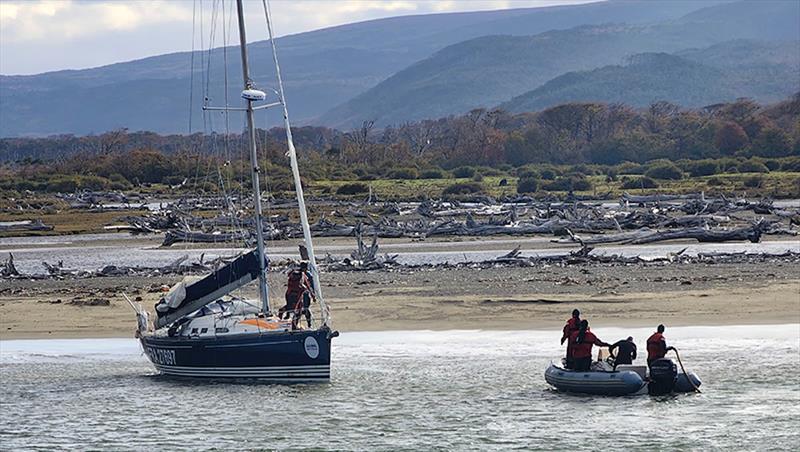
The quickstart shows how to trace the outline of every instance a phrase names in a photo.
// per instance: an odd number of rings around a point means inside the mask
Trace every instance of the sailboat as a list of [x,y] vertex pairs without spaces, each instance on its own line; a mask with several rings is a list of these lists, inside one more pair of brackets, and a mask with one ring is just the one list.
[[[331,342],[339,334],[331,328],[331,316],[322,294],[295,149],[293,142],[268,5],[264,4],[278,90],[276,101],[267,103],[265,92],[257,89],[250,77],[242,0],[236,0],[244,85],[242,96],[246,105],[242,108],[219,108],[204,106],[206,110],[242,110],[247,118],[256,236],[256,248],[242,255],[205,277],[190,283],[178,282],[156,306],[155,318],[151,322],[149,313],[136,303],[131,303],[137,315],[137,336],[145,354],[157,371],[167,376],[222,379],[233,378],[253,378],[272,381],[326,381],[330,380]],[[301,250],[306,256],[311,289],[321,309],[321,319],[316,326],[304,328],[296,321],[285,320],[275,315],[270,307],[267,274],[269,263],[265,253],[262,207],[254,118],[255,111],[282,106],[291,169],[293,176],[304,240]],[[259,285],[257,302],[230,296],[231,292],[257,280]]]

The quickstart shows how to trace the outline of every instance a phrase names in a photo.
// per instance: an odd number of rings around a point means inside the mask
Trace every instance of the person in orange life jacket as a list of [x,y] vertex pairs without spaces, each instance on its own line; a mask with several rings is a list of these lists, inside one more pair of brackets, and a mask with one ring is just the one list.
[[609,344],[601,340],[590,331],[588,320],[581,320],[578,331],[573,332],[570,336],[571,349],[574,371],[588,371],[591,365],[592,345],[605,346],[609,346]]
[[[614,371],[618,365],[625,364],[632,364],[632,361],[636,359],[637,353],[637,348],[630,335],[627,339],[616,342],[609,347],[609,352],[615,360]],[[617,350],[616,357],[613,352],[615,348]]]
[[311,286],[302,263],[300,268],[291,270],[288,275],[287,289],[285,295],[286,305],[278,310],[279,316],[283,319],[288,318],[301,307],[304,294],[311,289]]
[[[568,319],[563,329],[563,332],[561,340],[561,345],[563,345],[565,341],[569,339],[571,334],[579,330],[579,326],[581,322],[580,317],[580,312],[578,309],[574,309],[572,313],[572,317]],[[567,369],[572,368],[571,343],[572,342],[568,342],[566,354],[566,359],[565,366]]]
[[664,358],[668,350],[674,350],[674,347],[668,347],[664,336],[665,326],[661,324],[657,326],[657,331],[647,339],[647,348],[648,356],[647,361],[649,368],[653,362],[658,359]]

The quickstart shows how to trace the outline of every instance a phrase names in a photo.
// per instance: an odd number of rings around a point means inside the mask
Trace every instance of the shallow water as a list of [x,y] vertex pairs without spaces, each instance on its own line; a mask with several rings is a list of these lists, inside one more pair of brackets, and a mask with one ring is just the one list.
[[[717,450],[795,449],[800,440],[800,373],[800,325],[751,327],[701,327],[667,328],[669,342],[680,349],[685,365],[703,378],[702,393],[659,398],[645,396],[613,398],[561,394],[549,389],[542,376],[549,361],[560,354],[558,331],[482,331],[345,333],[335,341],[332,376],[330,384],[296,385],[176,381],[157,376],[132,339],[9,341],[0,342],[0,379],[3,389],[0,398],[0,448],[12,450],[92,449],[191,450],[315,449],[356,450],[457,450],[652,449]],[[609,342],[632,333],[641,347],[649,329],[600,329],[594,332]]]
[[[61,261],[66,269],[93,271],[101,269],[107,265],[159,267],[168,265],[185,255],[189,255],[189,262],[197,262],[204,253],[206,262],[221,256],[233,256],[244,251],[244,248],[186,248],[179,246],[163,248],[154,245],[126,244],[97,245],[82,236],[69,236],[75,242],[40,242],[34,247],[32,243],[8,238],[0,240],[0,259],[5,259],[8,253],[13,253],[16,268],[24,274],[47,274],[43,261],[53,264]],[[557,248],[547,247],[541,238],[521,238],[517,240],[504,240],[488,242],[498,248],[489,250],[469,251],[470,242],[447,243],[445,249],[434,242],[430,244],[393,244],[381,246],[381,253],[399,254],[397,262],[410,265],[474,262],[492,259],[505,254],[518,245],[525,245],[522,256],[550,256],[564,254],[579,247],[568,246]],[[595,248],[594,255],[617,254],[625,256],[639,256],[645,259],[659,258],[686,248],[685,254],[726,252],[769,253],[800,252],[800,240],[777,240],[758,243],[743,242],[715,244],[711,243],[662,243],[643,245],[600,245]],[[327,252],[340,258],[346,257],[356,247],[339,245],[317,247],[317,255],[324,256]],[[299,257],[295,247],[280,246],[268,249],[270,257],[274,260]],[[435,246],[435,250],[418,251],[407,251],[419,246]],[[398,253],[394,251],[398,246],[407,249]],[[81,245],[76,246],[77,238],[81,238]]]

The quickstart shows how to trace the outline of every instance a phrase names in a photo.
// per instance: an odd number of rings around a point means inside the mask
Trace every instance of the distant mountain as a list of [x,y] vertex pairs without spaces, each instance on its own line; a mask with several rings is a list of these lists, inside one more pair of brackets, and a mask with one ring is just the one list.
[[681,52],[680,56],[661,53],[640,54],[629,58],[627,65],[611,65],[585,72],[572,72],[559,76],[537,88],[500,105],[502,109],[512,112],[535,111],[563,103],[593,101],[643,106],[659,100],[665,100],[687,107],[698,107],[732,100],[739,97],[750,97],[760,102],[767,103],[783,99],[800,90],[800,56],[797,52],[800,42],[772,44],[735,40],[704,49]]
[[[292,117],[297,123],[310,122],[317,116],[367,90],[393,74],[449,45],[486,35],[531,35],[550,30],[610,22],[645,23],[675,19],[704,7],[724,4],[725,0],[670,1],[630,0],[613,0],[582,5],[396,17],[340,26],[279,38],[278,46]],[[187,133],[191,87],[190,52],[180,52],[90,69],[61,71],[29,76],[0,76],[0,136],[43,135],[62,133],[84,134],[126,127],[132,130],[148,130],[164,133]],[[273,77],[267,41],[249,44],[253,78],[262,86],[273,86]],[[224,102],[223,76],[225,72],[223,49],[211,51],[208,78],[208,95],[217,106]],[[193,130],[202,130],[199,107],[205,93],[200,54],[196,54],[193,86]],[[228,94],[232,103],[238,103],[241,74],[237,48],[226,49],[229,86]],[[242,125],[240,118],[232,116],[230,123],[237,129]],[[213,114],[211,118],[218,128],[221,118]],[[526,86],[515,94],[531,88]]]
[[800,34],[800,1],[765,0],[757,2],[739,2],[714,5],[675,19],[647,25],[607,24],[546,32],[532,36],[491,36],[478,38],[452,45],[400,71],[364,93],[324,114],[320,119],[321,124],[348,128],[365,120],[375,120],[379,126],[411,120],[462,113],[476,107],[491,107],[537,87],[554,78],[567,72],[591,70],[598,67],[622,63],[625,57],[638,53],[659,52],[671,53],[690,48],[702,48],[732,40],[741,39],[799,41]]

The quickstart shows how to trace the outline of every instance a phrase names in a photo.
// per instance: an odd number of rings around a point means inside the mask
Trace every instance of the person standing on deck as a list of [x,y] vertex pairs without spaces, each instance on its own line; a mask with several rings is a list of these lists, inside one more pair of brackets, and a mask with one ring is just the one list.
[[[561,345],[563,345],[565,341],[569,339],[572,333],[578,331],[581,321],[580,316],[580,312],[578,309],[574,309],[572,313],[572,317],[568,319],[563,329],[563,332],[561,340]],[[573,367],[571,348],[571,342],[567,342],[567,346],[565,368],[569,369]]]
[[[609,348],[609,353],[615,358],[614,371],[618,365],[625,364],[632,364],[633,360],[635,360],[637,355],[637,348],[630,335],[627,339],[621,340],[613,344]],[[613,350],[618,350],[615,357]]]
[[661,324],[657,326],[657,331],[647,339],[647,347],[648,355],[647,362],[649,368],[654,361],[665,357],[667,351],[675,349],[672,347],[668,347],[664,336],[665,326]]
[[290,317],[293,312],[299,314],[298,309],[303,306],[303,298],[305,293],[313,290],[307,276],[302,264],[300,268],[291,270],[288,274],[288,279],[285,297],[286,305],[279,310],[279,317],[286,318]]
[[611,345],[601,340],[590,331],[587,319],[580,322],[579,330],[572,333],[569,340],[571,345],[573,368],[576,371],[589,371],[591,366],[592,348],[593,345],[609,347],[607,346]]
[[306,319],[308,327],[311,328],[311,316],[312,318],[310,307],[312,300],[316,301],[315,296],[313,275],[311,273],[308,269],[308,263],[304,260],[300,265],[300,271],[304,273],[308,281],[308,290],[303,292],[302,303],[302,308],[295,315],[304,315]]

